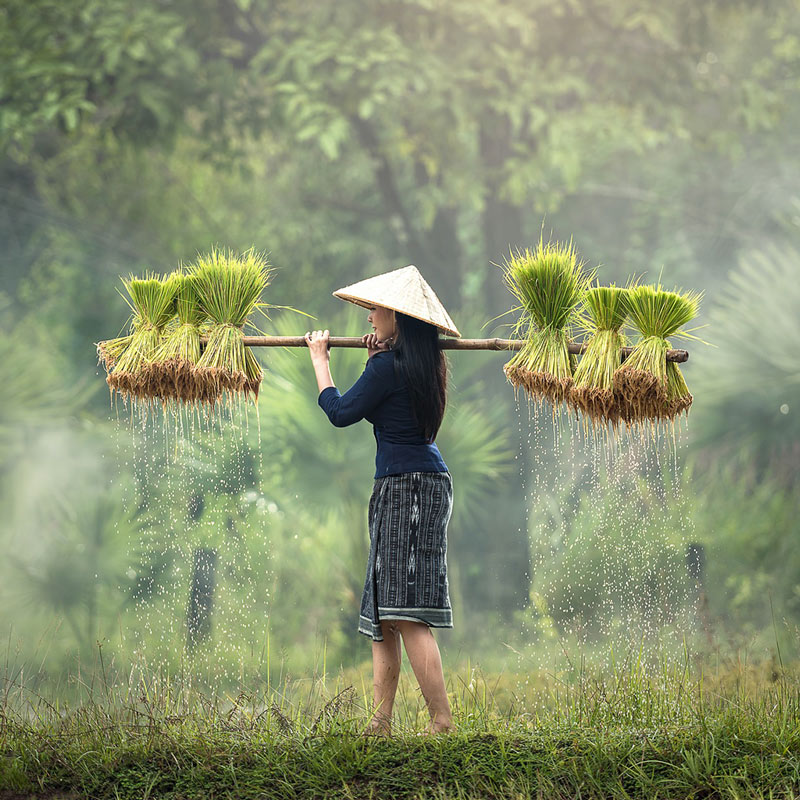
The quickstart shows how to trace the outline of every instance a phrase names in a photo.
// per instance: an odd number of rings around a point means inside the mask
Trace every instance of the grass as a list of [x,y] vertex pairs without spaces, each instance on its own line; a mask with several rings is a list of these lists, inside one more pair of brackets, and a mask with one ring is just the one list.
[[155,675],[145,678],[77,680],[83,699],[69,706],[45,699],[14,679],[7,681],[0,713],[0,794],[105,798],[192,797],[269,798],[577,798],[798,797],[800,784],[800,695],[797,671],[762,672],[739,665],[724,673],[707,672],[691,678],[688,664],[649,669],[634,657],[605,675],[589,674],[582,665],[571,683],[543,673],[485,675],[475,666],[448,676],[448,687],[458,732],[446,736],[418,737],[426,716],[413,676],[403,669],[395,714],[395,735],[390,739],[360,736],[369,718],[370,675],[364,670],[341,671],[334,679],[324,675],[228,694],[205,694],[183,680]]

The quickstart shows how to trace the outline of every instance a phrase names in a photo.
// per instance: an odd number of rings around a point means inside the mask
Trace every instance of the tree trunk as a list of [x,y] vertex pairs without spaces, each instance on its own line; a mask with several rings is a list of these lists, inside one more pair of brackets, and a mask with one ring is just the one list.
[[215,586],[215,576],[217,560],[217,550],[201,547],[194,550],[194,562],[187,617],[187,645],[191,650],[199,643],[210,637]]
[[[459,266],[461,261],[461,248],[457,233],[457,210],[454,206],[438,209],[431,230],[427,232],[419,229],[410,210],[413,206],[413,198],[404,199],[400,185],[388,156],[383,150],[379,135],[370,123],[352,114],[349,119],[363,148],[367,151],[373,160],[376,185],[386,211],[387,221],[396,220],[400,226],[389,226],[395,231],[399,246],[405,251],[407,260],[417,266],[424,275],[428,277],[442,303],[448,308],[459,308],[461,300],[461,269],[454,270],[459,279],[453,280],[453,265]],[[423,165],[418,162],[414,168],[414,178],[417,186],[423,186],[430,180]]]
[[[485,202],[482,218],[482,229],[485,255],[483,291],[487,321],[507,311],[515,304],[502,279],[501,269],[492,265],[502,263],[510,248],[521,246],[523,233],[522,210],[500,198],[504,166],[512,151],[512,125],[506,114],[482,118],[479,134],[479,147],[484,176]],[[510,535],[505,539],[507,575],[516,586],[513,592],[517,608],[526,608],[529,602],[531,576],[525,570],[531,562],[530,546],[526,518],[526,499],[521,497],[521,489],[517,489],[510,503],[516,512],[511,515],[508,523]],[[523,463],[522,468],[529,472],[530,468],[527,441],[521,439],[522,433],[513,425],[511,431],[514,450],[519,453]],[[490,327],[485,330],[486,335],[508,336],[509,327],[495,328]],[[515,321],[511,315],[505,315],[491,324],[495,326]],[[498,368],[493,364],[491,379],[496,379]],[[518,530],[524,531],[524,536],[515,535]]]
[[512,297],[503,284],[500,270],[491,263],[500,264],[511,248],[521,246],[523,234],[522,209],[500,198],[504,165],[511,154],[512,138],[511,123],[507,116],[498,116],[482,123],[479,134],[479,145],[485,178],[486,194],[482,222],[486,267],[484,290],[487,306],[487,317],[492,318],[513,306]]
[[706,592],[706,554],[704,544],[693,542],[687,545],[685,556],[687,569],[690,579],[694,584],[694,600],[696,617],[705,634],[708,646],[713,646],[713,639],[708,600]]
[[[429,281],[445,307],[452,310],[460,308],[462,304],[463,266],[462,262],[463,254],[458,234],[458,209],[454,206],[445,206],[438,208],[430,230],[421,234],[426,254],[426,263],[417,265]],[[415,165],[415,177],[417,185],[422,189],[432,181],[427,170],[421,162],[417,161]],[[440,177],[436,183],[442,182]]]

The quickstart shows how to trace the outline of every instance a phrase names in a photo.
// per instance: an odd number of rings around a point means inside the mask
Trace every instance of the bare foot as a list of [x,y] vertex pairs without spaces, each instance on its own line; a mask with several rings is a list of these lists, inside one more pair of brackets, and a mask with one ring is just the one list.
[[451,723],[435,723],[431,722],[426,729],[421,735],[433,735],[443,733],[454,733],[456,730],[455,726]]
[[389,724],[374,722],[375,721],[369,723],[364,731],[363,730],[362,736],[378,736],[387,738],[391,737],[391,725]]

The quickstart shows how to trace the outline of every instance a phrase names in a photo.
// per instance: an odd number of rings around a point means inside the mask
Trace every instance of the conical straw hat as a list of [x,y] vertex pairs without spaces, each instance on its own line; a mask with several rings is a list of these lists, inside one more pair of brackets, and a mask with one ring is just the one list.
[[436,294],[413,264],[399,269],[366,279],[333,292],[334,296],[366,308],[377,305],[394,310],[429,323],[451,336],[460,337],[461,335]]

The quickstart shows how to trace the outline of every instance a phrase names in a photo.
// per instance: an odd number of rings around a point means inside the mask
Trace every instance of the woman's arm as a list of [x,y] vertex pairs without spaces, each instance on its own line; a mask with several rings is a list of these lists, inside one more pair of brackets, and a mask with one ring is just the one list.
[[372,334],[362,337],[370,350],[366,368],[354,385],[342,396],[332,381],[329,367],[328,330],[308,332],[304,337],[307,341],[319,389],[318,403],[335,426],[342,427],[350,425],[362,419],[385,398],[391,386],[386,373],[386,363],[376,367],[376,359],[372,359],[374,355],[387,349],[389,346],[377,342]]
[[318,398],[318,403],[325,412],[332,424],[338,427],[349,426],[363,419],[384,400],[393,387],[388,371],[393,365],[382,362],[378,364],[379,359],[374,357],[369,359],[363,372],[356,382],[342,395],[335,386],[322,390]]
[[[328,345],[329,330],[308,332],[305,336],[308,346],[318,385],[319,393],[329,387],[335,387],[329,367],[330,353]],[[390,349],[389,343],[378,340],[376,334],[366,334],[361,338],[368,350],[368,359],[377,353],[386,351]]]
[[320,392],[329,387],[334,387],[329,365],[329,351],[328,347],[329,331],[327,330],[320,331],[307,332],[304,337],[307,341],[314,370]]
[[335,387],[331,374],[328,360],[317,360],[313,364],[318,385],[318,388],[320,392],[326,388]]

